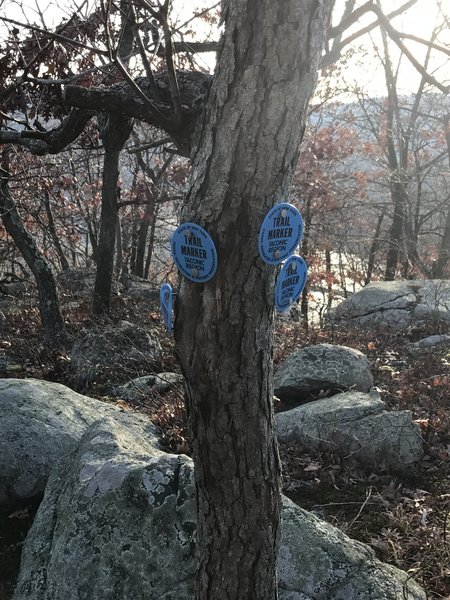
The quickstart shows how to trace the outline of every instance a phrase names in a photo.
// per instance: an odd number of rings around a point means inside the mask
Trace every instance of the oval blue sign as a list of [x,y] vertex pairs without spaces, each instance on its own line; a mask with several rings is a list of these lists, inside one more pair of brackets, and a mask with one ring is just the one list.
[[213,241],[209,235],[203,228],[196,224],[192,223],[184,223],[176,229],[172,237],[171,245],[173,258],[182,275],[194,282],[205,282],[211,279],[214,275],[217,269],[217,252]]
[[161,311],[167,330],[170,336],[172,333],[172,310],[173,296],[172,287],[167,282],[161,286],[160,291],[160,307]]
[[279,264],[294,252],[299,243],[303,233],[303,220],[300,213],[296,207],[288,203],[279,203],[272,208],[266,216],[261,227],[259,235],[259,253],[263,261],[272,265]]
[[296,256],[291,256],[284,264],[279,274],[276,285],[275,294],[275,304],[277,311],[282,312],[286,311],[299,297],[305,286],[307,279],[307,265],[303,258]]

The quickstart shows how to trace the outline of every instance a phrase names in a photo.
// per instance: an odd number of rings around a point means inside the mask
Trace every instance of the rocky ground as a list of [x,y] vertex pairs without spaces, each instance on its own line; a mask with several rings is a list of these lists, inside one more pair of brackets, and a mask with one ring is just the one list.
[[[430,598],[450,598],[450,484],[449,472],[450,454],[450,412],[449,383],[450,347],[445,345],[427,351],[415,349],[409,344],[432,334],[447,333],[448,325],[436,320],[420,327],[409,327],[407,332],[374,334],[355,330],[334,329],[306,331],[301,324],[281,321],[277,327],[275,362],[276,366],[298,348],[320,343],[341,344],[362,351],[369,359],[375,384],[388,407],[397,410],[411,409],[415,421],[420,424],[425,443],[425,455],[418,476],[408,480],[393,476],[381,467],[377,472],[327,452],[305,454],[293,445],[281,445],[285,494],[302,506],[315,512],[353,537],[369,544],[381,559],[407,571],[425,587]],[[47,379],[73,387],[76,383],[67,353],[49,353],[40,342],[38,316],[31,298],[6,311],[0,339],[0,377]],[[105,369],[98,381],[93,380],[83,393],[116,404],[125,404],[132,409],[146,414],[164,430],[164,444],[173,452],[189,453],[190,443],[185,421],[183,393],[179,386],[167,392],[153,392],[125,402],[110,395],[111,388],[139,376],[148,375],[140,365],[132,368],[120,364]],[[0,515],[0,600],[8,600],[16,576],[22,542],[37,507],[25,504]],[[120,298],[115,301],[110,323],[126,320],[154,333],[162,345],[162,356],[157,371],[177,371],[170,340],[163,330],[158,310],[141,301]],[[69,330],[74,339],[91,326],[88,299],[75,302],[67,296],[63,303]],[[326,397],[332,390],[322,389],[316,397]],[[275,409],[283,410],[282,402]]]

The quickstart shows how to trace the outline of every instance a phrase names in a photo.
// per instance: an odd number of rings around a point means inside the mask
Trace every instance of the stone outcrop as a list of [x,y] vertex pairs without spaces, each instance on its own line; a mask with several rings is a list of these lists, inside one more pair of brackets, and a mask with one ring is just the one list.
[[74,377],[76,388],[83,392],[92,381],[99,383],[105,382],[111,373],[108,369],[116,372],[134,370],[136,374],[149,372],[157,369],[162,358],[162,350],[159,341],[143,329],[126,321],[121,321],[118,325],[105,328],[98,331],[90,331],[75,342],[71,351],[71,367]]
[[114,387],[109,394],[127,401],[138,402],[144,397],[155,392],[162,394],[172,389],[177,388],[183,389],[184,378],[180,374],[169,372],[163,372],[136,378],[120,386]]
[[159,306],[159,301],[160,287],[149,281],[133,275],[129,275],[123,278],[124,289],[123,292],[124,295],[135,299],[145,301],[148,303],[155,303]]
[[[73,268],[59,272],[57,276],[57,280],[58,284],[66,293],[70,293],[73,297],[88,297],[93,295],[95,283],[96,272],[92,269]],[[117,283],[113,284],[114,291],[116,291]]]
[[310,400],[322,391],[334,393],[351,389],[366,392],[373,386],[373,379],[367,357],[357,350],[343,346],[327,344],[317,344],[319,345],[303,348],[293,353],[279,366],[274,375],[274,394],[283,401],[298,402]]
[[441,320],[450,321],[450,280],[409,280],[405,281],[376,282],[370,284],[341,303],[330,313],[330,322],[348,326],[352,325],[369,329],[383,329],[402,330],[414,325],[437,322]]
[[412,344],[408,347],[412,350],[423,350],[434,349],[438,347],[443,347],[450,346],[450,335],[436,334],[437,335],[432,335],[422,339]]
[[135,413],[125,411],[97,400],[83,396],[60,384],[30,379],[1,379],[0,384],[0,505],[12,505],[43,494],[51,469],[69,447],[77,443],[88,428],[96,421],[107,417],[117,419],[125,429],[128,423],[141,430],[140,435],[150,438],[153,444],[157,446],[157,436],[155,427],[146,418]]
[[374,470],[385,468],[394,473],[415,474],[423,454],[422,442],[419,426],[412,421],[411,411],[387,411],[384,404],[376,390],[368,394],[351,391],[303,405],[277,415],[278,440],[288,443],[296,443],[308,450],[324,450],[331,451],[342,457],[351,458]]
[[[86,432],[77,448],[72,449],[52,472],[44,498],[24,546],[21,569],[14,600],[108,600],[112,599],[155,600],[192,600],[195,571],[194,556],[196,523],[195,492],[192,463],[187,457],[165,454],[155,448],[151,439],[130,428],[123,429],[116,420],[106,419],[95,424]],[[405,573],[379,562],[367,546],[351,540],[341,532],[284,499],[281,542],[279,557],[279,588],[281,600],[312,600],[317,598],[340,600],[400,600],[406,593],[409,600],[425,600],[425,594]]]

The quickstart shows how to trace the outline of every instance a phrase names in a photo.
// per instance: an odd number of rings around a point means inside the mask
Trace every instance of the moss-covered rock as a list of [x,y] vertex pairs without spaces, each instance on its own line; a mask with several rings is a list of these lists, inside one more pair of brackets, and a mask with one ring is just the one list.
[[349,389],[353,389],[363,392],[368,392],[373,385],[373,380],[368,359],[364,354],[357,350],[344,346],[323,343],[313,346],[303,348],[291,354],[278,368],[274,376],[274,394],[283,401],[300,401],[312,400],[311,396],[325,390],[335,393]]
[[156,429],[146,418],[135,413],[128,413],[111,405],[79,394],[67,387],[59,384],[31,379],[0,379],[0,506],[14,506],[18,502],[26,501],[43,494],[51,469],[69,447],[77,443],[88,428],[96,421],[108,416],[118,419],[124,426],[129,422],[137,424],[142,428],[142,434],[151,437],[155,445],[158,443]]
[[348,457],[376,470],[387,469],[395,473],[414,475],[423,456],[423,443],[418,425],[413,422],[411,411],[388,411],[375,388],[368,394],[352,391],[339,394],[303,405],[277,415],[277,425],[278,439],[283,442],[297,444],[307,450],[331,451],[343,458]]
[[397,281],[375,282],[371,283],[339,304],[331,313],[329,320],[334,323],[368,329],[404,330],[414,325],[450,320],[450,313],[448,309],[448,303],[450,299],[450,283],[446,280],[399,280]]
[[110,381],[112,371],[116,376],[134,371],[137,374],[147,373],[159,368],[162,357],[162,350],[158,338],[142,328],[127,321],[120,321],[117,325],[104,327],[97,330],[92,330],[78,338],[71,349],[71,368],[73,375],[76,389],[84,392],[87,387],[93,383],[104,383]]
[[[25,545],[19,580],[13,600],[192,600],[195,571],[194,556],[196,519],[195,492],[192,462],[186,456],[166,454],[156,449],[151,439],[141,435],[131,427],[122,428],[117,420],[107,419],[93,425],[85,434],[77,448],[69,453],[52,472],[43,501]],[[285,499],[279,560],[279,587],[281,600],[403,600],[405,591],[409,600],[425,600],[425,593],[402,572],[379,562],[369,548],[351,540],[341,532]]]

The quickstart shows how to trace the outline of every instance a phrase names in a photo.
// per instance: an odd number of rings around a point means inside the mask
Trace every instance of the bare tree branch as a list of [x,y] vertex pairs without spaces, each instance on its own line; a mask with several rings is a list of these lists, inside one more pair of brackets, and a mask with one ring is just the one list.
[[174,53],[188,52],[193,54],[197,53],[216,52],[220,49],[220,43],[216,41],[195,42],[193,41],[173,41],[172,44]]
[[173,51],[172,38],[167,18],[167,13],[169,5],[169,0],[166,0],[164,7],[164,11],[161,9],[161,22],[163,29],[165,48],[165,56],[167,69],[169,78],[169,82],[172,99],[174,114],[174,119],[176,123],[181,123],[181,101],[173,58]]
[[[410,0],[404,4],[395,11],[385,15],[380,7],[371,0],[369,0],[348,16],[344,18],[338,26],[331,28],[329,37],[335,37],[341,33],[342,29],[345,29],[356,22],[362,15],[368,12],[373,12],[377,16],[377,20],[359,31],[343,40],[336,50],[340,54],[343,47],[353,41],[357,38],[378,26],[382,27],[387,34],[395,43],[415,68],[422,76],[426,82],[436,87],[445,94],[449,93],[450,87],[441,83],[424,68],[402,41],[402,37],[410,37],[397,31],[391,24],[390,19],[404,11],[414,4],[418,0]],[[340,57],[330,55],[325,55],[322,62],[322,67],[329,65]]]
[[398,32],[398,36],[401,38],[409,39],[416,42],[427,46],[438,51],[450,56],[450,48],[447,48],[444,46],[414,35],[400,32]]
[[132,88],[135,94],[131,94],[128,90],[122,88],[118,89],[113,86],[109,88],[86,88],[79,86],[67,86],[64,91],[64,101],[71,106],[76,106],[85,110],[91,110],[123,114],[129,117],[136,118],[148,123],[164,129],[170,129],[172,124],[170,106],[163,102],[150,102],[146,95],[142,91],[139,85],[129,78],[133,81]]
[[391,39],[396,43],[399,48],[415,68],[422,76],[426,82],[436,87],[446,95],[450,90],[450,86],[446,86],[440,82],[427,71],[413,55],[411,51],[405,46],[401,39],[401,35],[399,33],[391,24],[389,20],[378,6],[372,3],[371,10],[376,14],[377,14],[380,25],[386,32]]
[[32,25],[23,23],[0,15],[0,21],[23,27],[32,31],[40,33],[44,35],[53,40],[58,40],[65,43],[69,45],[78,47],[95,52],[97,54],[104,56],[109,56],[109,52],[94,47],[84,43],[62,35],[58,33],[49,31],[45,29]]
[[174,53],[170,28],[168,22],[168,13],[170,2],[170,0],[165,0],[163,4],[159,6],[159,10],[155,10],[147,0],[142,0],[144,4],[150,13],[161,25],[163,29],[164,41],[164,54],[166,61],[166,65],[173,108],[174,119],[176,123],[181,123],[181,101],[173,58],[173,53]]
[[44,132],[40,131],[29,131],[25,130],[20,132],[14,131],[0,131],[0,144],[11,143],[25,147],[31,152],[36,155],[57,154],[63,150],[79,136],[88,122],[94,114],[92,111],[72,110],[68,117],[57,127],[52,130]]
[[[150,104],[143,99],[141,94],[149,94],[146,78],[138,78],[134,83],[133,89],[130,90],[128,83],[120,83],[108,88],[86,88],[79,86],[66,86],[64,93],[64,99],[67,104],[86,110],[101,111],[139,119],[167,132],[185,156],[189,149],[196,119],[203,107],[211,76],[200,72],[177,71],[177,78],[179,83],[181,99],[181,113],[182,119],[180,123],[174,119],[170,89],[167,73],[160,73],[155,77],[161,96],[160,100],[152,99]],[[127,74],[127,78],[132,77]]]
[[128,149],[128,153],[132,154],[159,147],[163,145],[171,142],[171,137],[165,137],[158,140],[151,142],[137,145]]
[[[346,30],[360,19],[363,15],[373,11],[374,4],[372,0],[369,0],[359,7],[350,14],[344,13],[344,17],[338,25],[330,28],[328,34],[328,38],[335,38]],[[417,3],[417,0],[408,0],[397,9],[385,16],[390,19],[403,13],[412,6]],[[365,28],[364,33],[366,33],[379,25],[379,21],[375,21],[368,26],[370,29]],[[363,34],[361,32],[358,36]]]
[[136,15],[132,1],[130,1],[129,6],[134,29],[134,33],[140,55],[152,94],[157,100],[159,97],[159,89],[156,84],[151,66],[149,61],[147,57],[147,53],[138,28],[137,23]]
[[[333,44],[332,50],[323,56],[321,66],[323,68],[329,66],[338,60],[344,47],[346,47],[356,39],[368,33],[380,25],[379,20],[377,19],[371,23],[352,34],[340,42],[337,46]],[[362,6],[349,16],[344,16],[344,19],[337,26],[330,28],[328,35],[328,39],[330,39],[341,36],[343,32],[347,29],[365,14],[371,10],[372,2],[367,2]],[[416,3],[418,0],[409,0],[394,11],[388,13],[387,18],[391,19],[403,13]]]

